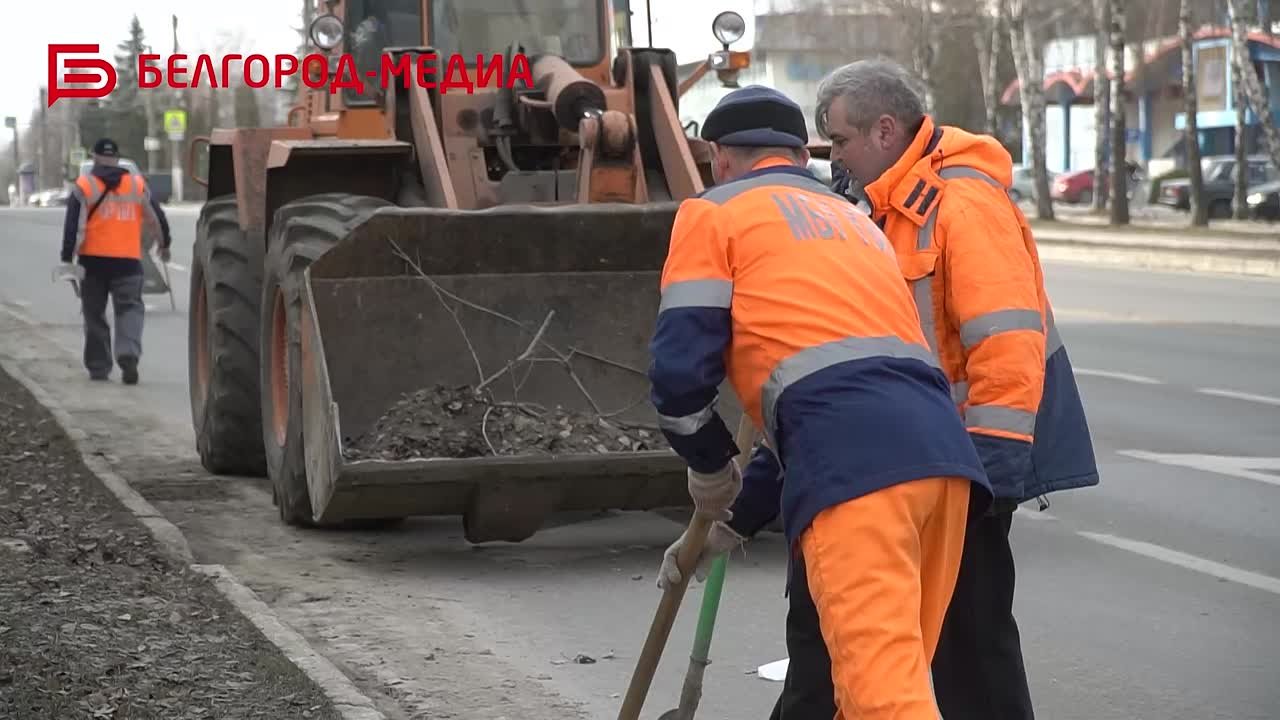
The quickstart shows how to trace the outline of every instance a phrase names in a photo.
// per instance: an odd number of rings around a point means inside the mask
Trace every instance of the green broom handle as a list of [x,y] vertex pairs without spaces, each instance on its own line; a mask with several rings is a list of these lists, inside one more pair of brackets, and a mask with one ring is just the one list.
[[727,561],[727,552],[715,558],[712,563],[703,594],[701,607],[696,627],[692,659],[702,663],[708,662],[711,640],[725,576]]

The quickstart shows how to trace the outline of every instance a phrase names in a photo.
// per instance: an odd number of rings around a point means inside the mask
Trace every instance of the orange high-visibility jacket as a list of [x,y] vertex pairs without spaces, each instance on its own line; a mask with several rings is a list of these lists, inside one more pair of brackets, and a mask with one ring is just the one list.
[[[91,175],[81,175],[75,181],[81,209],[77,234],[77,254],[83,256],[141,259],[143,250],[143,226],[146,214],[150,210],[148,192],[144,178],[134,173],[124,173],[115,189],[108,192],[102,179]],[[90,218],[88,213],[95,205],[99,205]]]
[[[715,408],[718,388],[727,376],[752,420],[764,430],[786,473],[780,500],[786,533],[793,542],[820,510],[899,482],[934,476],[961,476],[987,488],[980,462],[950,396],[947,381],[929,348],[912,298],[887,240],[869,218],[806,171],[774,157],[758,163],[751,173],[683,202],[677,215],[661,280],[661,306],[651,347],[652,396],[665,437],[695,471],[710,472],[723,467],[738,450]],[[761,501],[778,508],[779,496],[765,492]]]
[[997,496],[1018,501],[1053,491],[1097,484],[1098,475],[1085,415],[1066,351],[1054,323],[1030,226],[1007,192],[1013,176],[1010,154],[994,139],[951,127],[937,127],[928,117],[901,159],[865,190],[874,217],[891,241],[906,280],[911,284],[930,345],[938,355]]

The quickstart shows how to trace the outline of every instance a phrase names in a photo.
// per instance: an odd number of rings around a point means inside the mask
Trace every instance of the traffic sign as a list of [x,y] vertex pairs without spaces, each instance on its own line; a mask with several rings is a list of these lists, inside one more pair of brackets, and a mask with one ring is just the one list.
[[170,139],[176,141],[182,140],[185,134],[186,124],[186,115],[185,111],[178,109],[165,110],[164,119],[164,127]]

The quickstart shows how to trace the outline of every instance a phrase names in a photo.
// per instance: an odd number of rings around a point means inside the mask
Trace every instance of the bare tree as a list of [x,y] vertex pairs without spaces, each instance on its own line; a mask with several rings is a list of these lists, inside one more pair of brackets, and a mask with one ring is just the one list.
[[931,0],[916,0],[916,10],[919,16],[919,33],[920,41],[915,44],[914,60],[916,67],[916,72],[924,91],[924,101],[926,113],[935,114],[937,105],[933,86],[931,70],[934,58],[935,35]]
[[1243,0],[1228,0],[1228,13],[1232,29],[1232,55],[1244,58],[1241,87],[1248,99],[1249,104],[1259,121],[1272,163],[1280,168],[1280,131],[1272,117],[1267,96],[1262,87],[1252,62],[1248,61],[1248,39],[1247,16],[1244,11]]
[[1107,153],[1109,140],[1110,102],[1107,57],[1108,40],[1110,29],[1110,0],[1094,0],[1095,19],[1097,27],[1094,46],[1094,75],[1095,157],[1092,206],[1095,211],[1101,212],[1107,205],[1107,195],[1103,190],[1106,186],[1108,167]]
[[1194,26],[1193,21],[1193,0],[1181,0],[1179,24],[1182,62],[1182,87],[1185,119],[1184,140],[1189,181],[1191,220],[1193,225],[1202,227],[1208,224],[1207,207],[1203,201],[1203,176],[1200,157],[1197,121],[1198,106],[1193,47]]
[[1007,24],[1012,52],[1019,81],[1023,126],[1028,134],[1038,218],[1042,220],[1054,220],[1054,212],[1050,195],[1045,146],[1045,98],[1043,84],[1043,46],[1033,23],[1028,21],[1028,5],[1035,0],[1008,0]]
[[994,137],[998,137],[999,129],[999,117],[998,113],[1000,92],[998,77],[999,59],[1002,46],[1001,42],[1004,32],[1005,0],[994,0],[994,6],[990,14],[982,13],[979,20],[974,27],[974,39],[979,61],[979,72],[983,91],[986,133]]
[[1111,104],[1116,111],[1113,115],[1111,125],[1111,195],[1110,224],[1115,225],[1125,225],[1129,223],[1128,192],[1128,170],[1125,151],[1126,121],[1124,110],[1125,72],[1125,45],[1126,0],[1110,0],[1110,42],[1112,55]]
[[1234,151],[1235,163],[1233,197],[1232,202],[1234,218],[1243,220],[1247,218],[1248,170],[1248,158],[1246,138],[1247,128],[1246,122],[1249,103],[1242,85],[1243,66],[1240,53],[1232,53],[1231,74],[1233,89],[1233,101],[1235,105]]

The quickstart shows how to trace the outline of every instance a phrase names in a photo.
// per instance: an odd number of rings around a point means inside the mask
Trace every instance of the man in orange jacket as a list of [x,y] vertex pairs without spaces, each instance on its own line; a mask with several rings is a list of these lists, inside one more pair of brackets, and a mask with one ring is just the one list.
[[[967,521],[990,505],[989,485],[921,326],[914,302],[884,234],[866,217],[807,171],[806,126],[800,106],[772,89],[752,85],[726,95],[706,119],[701,136],[712,142],[716,185],[679,207],[661,280],[661,304],[651,348],[652,397],[664,435],[689,465],[689,490],[698,511],[717,517],[704,560],[737,540],[724,518],[740,492],[779,501],[791,557],[787,581],[810,588],[826,646],[832,650],[835,716],[879,720],[937,720],[928,669],[958,569]],[[717,391],[726,376],[787,474],[779,489],[757,473],[746,488],[731,459],[740,451],[716,409]],[[686,539],[683,535],[666,551],[659,575],[659,587],[682,580],[675,558]],[[772,462],[773,452],[761,449],[753,466]]]
[[[968,533],[956,586],[932,668],[938,704],[946,720],[1029,720],[1034,717],[1016,622],[1012,612],[1015,567],[1008,537],[1017,504],[1052,492],[1097,485],[1099,478],[1086,419],[1067,353],[1055,327],[1031,230],[1007,190],[1013,176],[1010,155],[995,139],[937,125],[925,113],[913,81],[901,67],[885,60],[855,61],[833,72],[819,86],[816,125],[832,143],[832,155],[861,187],[874,219],[893,244],[904,278],[910,283],[930,347],[938,354],[951,386],[951,392],[997,497],[991,509]],[[833,717],[829,646],[823,648],[813,604],[793,595],[788,617],[789,674],[773,720]],[[758,518],[741,521],[748,530],[761,523]]]

